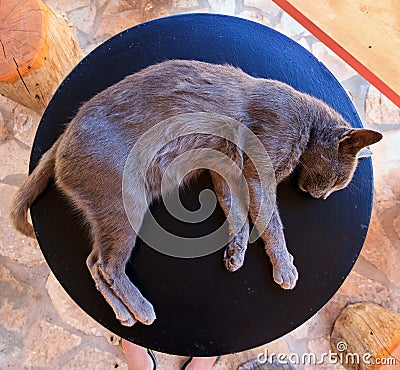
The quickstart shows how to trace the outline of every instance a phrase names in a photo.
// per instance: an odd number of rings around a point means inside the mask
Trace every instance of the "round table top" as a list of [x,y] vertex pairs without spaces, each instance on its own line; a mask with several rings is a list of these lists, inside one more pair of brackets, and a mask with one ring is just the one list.
[[[87,230],[82,225],[80,217],[52,183],[32,206],[31,213],[40,246],[52,271],[74,301],[93,318],[116,334],[145,347],[172,354],[199,356],[231,353],[248,349],[267,343],[291,331],[315,314],[336,292],[350,271],[360,251],[367,232],[371,211],[373,186],[371,159],[362,159],[359,164],[353,180],[348,188],[334,194],[325,201],[312,198],[298,190],[295,173],[292,180],[278,186],[278,201],[289,251],[294,255],[300,278],[294,291],[284,290],[273,282],[271,265],[264,251],[263,244],[260,240],[249,246],[244,266],[235,273],[228,272],[223,263],[223,249],[203,257],[188,259],[181,259],[165,255],[147,246],[138,239],[126,270],[129,277],[155,307],[157,318],[151,326],[136,324],[132,327],[124,327],[117,321],[112,310],[96,289],[85,262],[91,248]],[[126,76],[155,63],[170,59],[191,59],[220,64],[228,63],[240,67],[250,75],[280,80],[299,90],[322,99],[339,112],[355,127],[361,127],[361,122],[347,94],[328,70],[306,50],[292,40],[265,26],[234,17],[206,14],[188,14],[159,19],[136,26],[117,35],[90,53],[62,83],[44,114],[37,133],[32,152],[30,166],[31,172],[43,153],[51,146],[82,103]],[[198,194],[205,188],[213,188],[210,179],[206,174],[189,188],[181,191],[182,202],[190,207],[198,208]],[[158,222],[172,230],[181,230],[186,226],[170,216],[160,203],[155,203],[151,208]],[[223,212],[218,206],[211,217],[197,225],[193,232],[212,232],[224,221]]]

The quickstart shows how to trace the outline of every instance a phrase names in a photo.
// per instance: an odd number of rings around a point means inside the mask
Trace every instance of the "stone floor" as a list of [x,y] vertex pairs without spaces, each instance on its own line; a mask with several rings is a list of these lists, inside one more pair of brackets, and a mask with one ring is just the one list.
[[[398,312],[400,311],[400,161],[400,111],[374,88],[320,42],[269,0],[151,0],[147,1],[121,0],[46,0],[50,5],[66,14],[71,20],[76,37],[85,53],[89,52],[104,40],[126,28],[147,20],[172,14],[192,12],[210,12],[234,15],[265,24],[287,35],[309,50],[328,67],[349,93],[365,126],[384,132],[384,139],[374,147],[375,196],[372,220],[363,250],[354,268],[341,288],[325,307],[301,327],[272,343],[254,350],[223,357],[215,369],[236,369],[242,363],[255,357],[266,348],[271,352],[298,353],[313,352],[317,355],[329,351],[329,336],[333,322],[342,308],[350,302],[372,301]],[[66,294],[50,272],[36,243],[30,239],[22,237],[11,228],[8,218],[10,199],[27,173],[30,150],[40,117],[31,111],[0,96],[0,327],[0,369],[127,369],[126,361],[116,345],[115,336],[88,317]],[[176,369],[183,359],[179,357],[156,353],[162,370]],[[298,369],[343,369],[340,365],[325,364],[314,366],[297,366]]]

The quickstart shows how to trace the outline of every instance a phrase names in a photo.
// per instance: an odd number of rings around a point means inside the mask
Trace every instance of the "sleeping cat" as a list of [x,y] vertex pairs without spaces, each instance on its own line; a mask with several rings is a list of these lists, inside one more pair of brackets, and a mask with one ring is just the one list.
[[[320,100],[299,92],[282,82],[252,77],[237,68],[194,61],[171,60],[147,68],[128,77],[100,93],[84,104],[54,145],[44,154],[36,168],[21,186],[12,203],[11,218],[16,229],[31,237],[35,236],[33,228],[27,221],[27,211],[38,195],[43,192],[51,178],[55,178],[57,186],[71,199],[90,225],[93,248],[86,262],[98,289],[113,309],[122,325],[131,326],[137,321],[150,325],[156,316],[152,305],[142,295],[125,274],[125,266],[129,258],[137,236],[124,209],[122,189],[124,167],[131,149],[150,128],[175,116],[187,117],[189,125],[201,127],[192,114],[202,112],[236,120],[253,132],[263,145],[270,158],[278,184],[297,167],[300,173],[299,188],[317,198],[324,198],[348,185],[355,171],[358,157],[366,147],[380,140],[382,134],[366,129],[354,129],[336,112]],[[235,202],[241,203],[230,190],[225,180],[216,172],[210,171],[216,195],[229,223],[233,224],[236,217],[245,220],[227,247],[224,256],[224,262],[228,270],[234,271],[242,266],[249,238],[248,215],[252,220],[259,219],[256,224],[273,267],[273,279],[285,289],[293,289],[299,276],[292,256],[287,250],[282,226],[276,203],[270,213],[262,206],[265,195],[261,189],[259,177],[248,157],[233,143],[216,136],[199,133],[178,137],[166,145],[156,157],[143,185],[149,198],[160,197],[163,174],[174,159],[189,150],[205,148],[220,151],[238,165],[247,183],[249,198],[249,216],[246,211],[240,216],[228,213]],[[146,198],[135,189],[127,189],[135,211],[136,223],[140,224],[147,209]],[[196,170],[185,176],[185,182],[196,175]],[[169,183],[168,191],[176,185]]]

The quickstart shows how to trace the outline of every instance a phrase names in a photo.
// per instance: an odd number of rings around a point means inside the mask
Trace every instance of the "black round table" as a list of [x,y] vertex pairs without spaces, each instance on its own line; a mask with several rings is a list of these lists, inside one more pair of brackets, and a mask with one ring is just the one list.
[[[80,217],[52,183],[32,206],[31,213],[40,246],[52,271],[73,300],[92,317],[113,332],[140,345],[171,354],[201,356],[232,353],[262,345],[291,331],[315,314],[336,292],[350,271],[360,251],[368,229],[371,210],[373,185],[371,159],[362,159],[359,164],[353,180],[348,188],[334,194],[325,201],[312,198],[297,189],[295,173],[289,181],[278,186],[278,199],[289,251],[294,255],[300,276],[297,286],[293,291],[285,291],[273,282],[271,266],[260,241],[249,246],[244,266],[235,273],[228,272],[223,265],[223,249],[201,258],[181,259],[167,256],[138,241],[127,267],[127,274],[154,306],[158,319],[150,327],[138,324],[130,328],[121,326],[103,297],[96,289],[85,263],[91,247],[87,231],[82,225]],[[355,127],[362,127],[354,107],[344,90],[324,65],[298,44],[270,28],[245,20],[228,16],[205,14],[190,14],[159,19],[134,27],[115,36],[90,53],[71,73],[60,86],[42,118],[33,147],[30,164],[31,172],[43,153],[51,146],[82,103],[124,77],[155,63],[170,59],[191,59],[221,64],[228,63],[241,68],[250,75],[284,81],[297,89],[322,99],[339,112]],[[177,233],[195,234],[214,231],[225,219],[219,206],[208,219],[196,225],[186,225],[170,216],[159,202],[150,207],[158,222]],[[198,195],[204,188],[212,188],[210,178],[206,174],[189,188],[181,191],[181,200],[189,209],[198,207]]]

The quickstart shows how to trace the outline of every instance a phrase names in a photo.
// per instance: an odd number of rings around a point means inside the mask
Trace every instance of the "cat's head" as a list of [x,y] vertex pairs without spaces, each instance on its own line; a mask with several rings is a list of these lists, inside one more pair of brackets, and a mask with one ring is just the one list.
[[300,189],[311,194],[313,197],[326,199],[329,195],[335,191],[345,188],[350,182],[356,169],[358,158],[370,156],[371,152],[366,147],[375,143],[382,139],[382,135],[376,131],[365,129],[344,129],[338,131],[336,135],[333,135],[322,143],[317,140],[311,141],[306,149],[300,159],[300,172],[299,185]]

